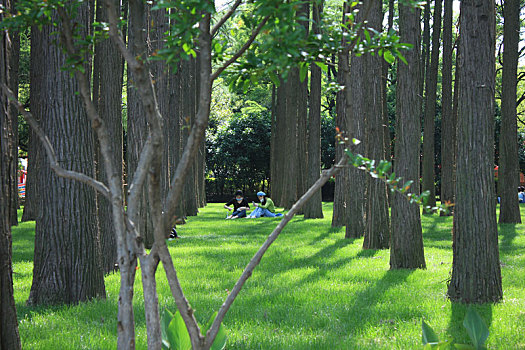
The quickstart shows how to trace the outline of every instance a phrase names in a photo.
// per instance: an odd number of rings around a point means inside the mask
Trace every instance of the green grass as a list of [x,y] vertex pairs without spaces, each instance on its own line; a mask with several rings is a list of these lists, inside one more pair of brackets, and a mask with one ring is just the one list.
[[[442,337],[451,337],[460,342],[469,342],[462,323],[466,310],[465,306],[452,304],[446,298],[446,282],[450,275],[452,259],[451,242],[452,217],[422,216],[427,270],[389,271],[389,251],[362,251],[362,239],[344,240],[344,229],[330,228],[332,203],[324,203],[325,220],[305,220],[300,215],[292,221],[266,255],[227,314],[225,325],[229,332],[228,349],[408,349],[421,348],[421,320],[425,320]],[[194,309],[199,322],[204,323],[220,306],[248,261],[278,222],[278,218],[224,220],[225,212],[221,204],[211,204],[177,230],[183,238],[168,243],[184,290]],[[116,347],[116,323],[118,292],[118,273],[106,277],[107,298],[73,306],[29,307],[25,304],[31,287],[34,232],[34,222],[13,227],[14,288],[21,336],[24,349],[110,349]],[[488,347],[494,349],[525,349],[525,225],[499,225],[504,298],[501,303],[476,307],[490,328]],[[141,284],[138,274],[135,298],[135,316],[137,327],[137,348],[146,349],[146,335]],[[157,276],[160,307],[176,310],[163,271],[160,267]]]

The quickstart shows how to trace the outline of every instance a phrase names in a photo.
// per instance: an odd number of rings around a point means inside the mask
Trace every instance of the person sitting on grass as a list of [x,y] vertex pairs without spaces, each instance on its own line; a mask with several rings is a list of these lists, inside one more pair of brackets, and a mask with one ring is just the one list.
[[[243,197],[243,193],[241,190],[237,190],[234,198],[224,205],[223,207],[229,211],[234,210],[232,214],[226,217],[226,219],[235,219],[245,217],[247,216],[247,212],[250,208],[247,200]],[[231,207],[233,204],[233,208]]]
[[275,206],[273,202],[270,198],[265,195],[267,194],[261,191],[256,194],[261,204],[259,204],[252,202],[252,203],[256,208],[247,218],[271,217],[281,216],[283,215],[279,213],[275,213]]

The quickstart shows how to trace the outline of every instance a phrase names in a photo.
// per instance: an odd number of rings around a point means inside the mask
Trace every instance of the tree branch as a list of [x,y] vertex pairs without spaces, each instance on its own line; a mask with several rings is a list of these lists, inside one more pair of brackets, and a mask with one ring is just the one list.
[[237,0],[234,4],[226,14],[220,19],[218,23],[216,23],[211,31],[211,37],[213,38],[216,34],[220,28],[233,14],[238,7],[242,2],[242,0]]
[[218,312],[216,317],[206,336],[206,347],[211,346],[218,332],[220,326],[226,314],[242,288],[244,284],[251,275],[272,243],[278,238],[284,228],[294,216],[302,207],[331,177],[336,175],[340,170],[348,164],[348,157],[345,153],[339,162],[327,171],[323,171],[322,175],[292,207],[288,213],[283,218],[267,239],[252,258],[244,270],[242,274]]
[[93,178],[79,172],[63,169],[58,163],[54,149],[46,135],[32,115],[32,114],[24,109],[22,104],[18,101],[10,89],[6,85],[2,83],[2,89],[9,99],[11,104],[16,107],[20,114],[22,114],[26,121],[31,127],[42,143],[49,159],[50,167],[58,176],[78,181],[90,186],[110,200],[110,193],[105,184]]
[[229,59],[224,65],[217,69],[218,70],[211,75],[211,83],[229,66],[236,61],[239,57],[243,55],[245,51],[249,48],[261,30],[268,20],[270,16],[266,16],[253,32],[248,40],[234,56]]

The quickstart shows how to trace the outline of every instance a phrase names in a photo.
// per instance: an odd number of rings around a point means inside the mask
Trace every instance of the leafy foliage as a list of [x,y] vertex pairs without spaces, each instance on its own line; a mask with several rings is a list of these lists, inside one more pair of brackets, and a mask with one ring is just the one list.
[[[173,349],[174,350],[191,350],[191,340],[188,331],[180,313],[177,311],[173,315],[169,310],[165,309],[162,316],[161,321],[162,347],[163,350]],[[227,332],[221,324],[217,335],[211,347],[212,350],[223,350],[227,341]],[[201,327],[203,333],[205,334],[210,328],[218,312],[215,312],[210,318],[204,327]]]
[[466,314],[463,324],[473,344],[474,345],[460,344],[456,344],[449,340],[440,341],[438,336],[430,326],[423,321],[422,322],[422,338],[424,349],[449,349],[452,344],[456,349],[475,350],[487,349],[484,345],[489,335],[489,330],[485,323],[478,313],[471,307],[469,307]]

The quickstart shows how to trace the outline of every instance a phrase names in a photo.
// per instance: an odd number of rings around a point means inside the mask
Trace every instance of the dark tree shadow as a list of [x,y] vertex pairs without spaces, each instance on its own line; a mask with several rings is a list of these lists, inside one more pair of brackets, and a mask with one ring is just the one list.
[[[455,302],[451,302],[451,314],[447,330],[447,334],[453,339],[455,343],[468,344],[472,344],[467,332],[463,324],[469,305]],[[490,332],[490,328],[492,321],[492,313],[493,304],[488,303],[486,304],[473,304],[472,306],[479,314],[486,324]]]

